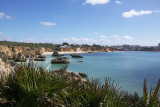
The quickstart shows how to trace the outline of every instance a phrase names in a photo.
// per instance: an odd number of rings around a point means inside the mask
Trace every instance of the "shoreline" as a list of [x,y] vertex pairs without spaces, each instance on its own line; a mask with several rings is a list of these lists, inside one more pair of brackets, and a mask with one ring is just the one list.
[[[87,53],[89,52],[80,51],[78,52],[57,52],[60,54],[72,54],[77,53],[78,54],[83,53]],[[44,52],[43,55],[50,55],[54,52]]]
[[[76,52],[57,52],[60,54],[76,54],[87,53],[91,52],[92,53],[101,53],[98,51],[93,51],[95,52],[89,51],[87,52],[83,51],[80,51]],[[54,52],[44,52],[43,55],[50,55]]]
[[[94,53],[102,53],[98,51],[87,51],[87,52],[83,51],[79,51],[77,52],[57,52],[60,54],[75,54],[73,53],[77,54],[90,53],[88,52]],[[116,52],[160,52],[160,51],[113,51]],[[54,52],[44,52],[43,55],[50,55]],[[111,52],[110,50],[109,52]]]

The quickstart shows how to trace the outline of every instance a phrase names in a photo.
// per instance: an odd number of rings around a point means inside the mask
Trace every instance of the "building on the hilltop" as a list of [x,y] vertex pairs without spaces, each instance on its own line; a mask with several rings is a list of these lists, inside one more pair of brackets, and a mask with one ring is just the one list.
[[62,46],[59,47],[61,48],[72,48],[70,46],[64,45]]

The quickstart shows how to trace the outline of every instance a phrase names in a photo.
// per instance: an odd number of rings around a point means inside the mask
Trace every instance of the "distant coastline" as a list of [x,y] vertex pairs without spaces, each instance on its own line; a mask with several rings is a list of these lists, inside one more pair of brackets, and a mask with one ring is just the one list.
[[[78,54],[85,53],[89,53],[91,52],[89,50],[88,52],[84,51],[71,52],[67,52],[66,51],[62,52],[57,52],[60,54],[75,54],[73,53]],[[43,55],[49,55],[53,54],[53,52],[44,52]],[[102,51],[94,51],[92,52],[91,53],[98,53]],[[110,52],[112,51],[107,51]],[[118,51],[113,51],[116,52]],[[124,50],[124,52],[125,52],[125,51]]]

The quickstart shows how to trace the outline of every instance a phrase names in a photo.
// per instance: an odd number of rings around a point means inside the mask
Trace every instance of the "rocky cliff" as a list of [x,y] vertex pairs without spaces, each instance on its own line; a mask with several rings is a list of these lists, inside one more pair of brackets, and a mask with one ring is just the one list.
[[62,48],[61,47],[60,52],[76,52],[80,51],[87,52],[110,52],[117,51],[115,49],[107,47],[82,47],[80,48]]
[[8,74],[13,73],[15,68],[19,66],[14,62],[8,61],[8,57],[7,56],[4,52],[0,51],[0,76],[6,76]]
[[32,49],[28,47],[17,46],[7,47],[9,46],[0,45],[0,50],[2,51],[7,55],[9,60],[17,60],[17,61],[21,60],[26,61],[24,60],[30,56],[34,57],[36,55],[40,55],[44,53],[45,52],[53,52],[53,50],[49,48],[46,49],[42,47],[43,48],[36,49],[38,48],[34,48]]

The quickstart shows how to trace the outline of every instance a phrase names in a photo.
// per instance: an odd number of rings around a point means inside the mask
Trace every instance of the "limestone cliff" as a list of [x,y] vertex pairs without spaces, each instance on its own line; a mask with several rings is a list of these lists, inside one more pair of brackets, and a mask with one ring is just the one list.
[[40,55],[44,53],[45,52],[53,52],[53,50],[49,48],[46,49],[44,48],[43,47],[38,49],[39,48],[36,48],[32,49],[28,47],[17,46],[7,47],[9,46],[0,45],[0,50],[4,52],[8,57],[9,60],[15,59],[16,57],[16,60],[18,55],[27,57],[31,56]]
[[14,72],[14,70],[17,65],[13,62],[9,62],[7,56],[4,52],[0,51],[0,76],[6,76],[6,75]]
[[81,48],[62,48],[61,47],[60,52],[76,52],[80,51],[87,52],[110,52],[117,51],[115,49],[107,47],[83,47]]

